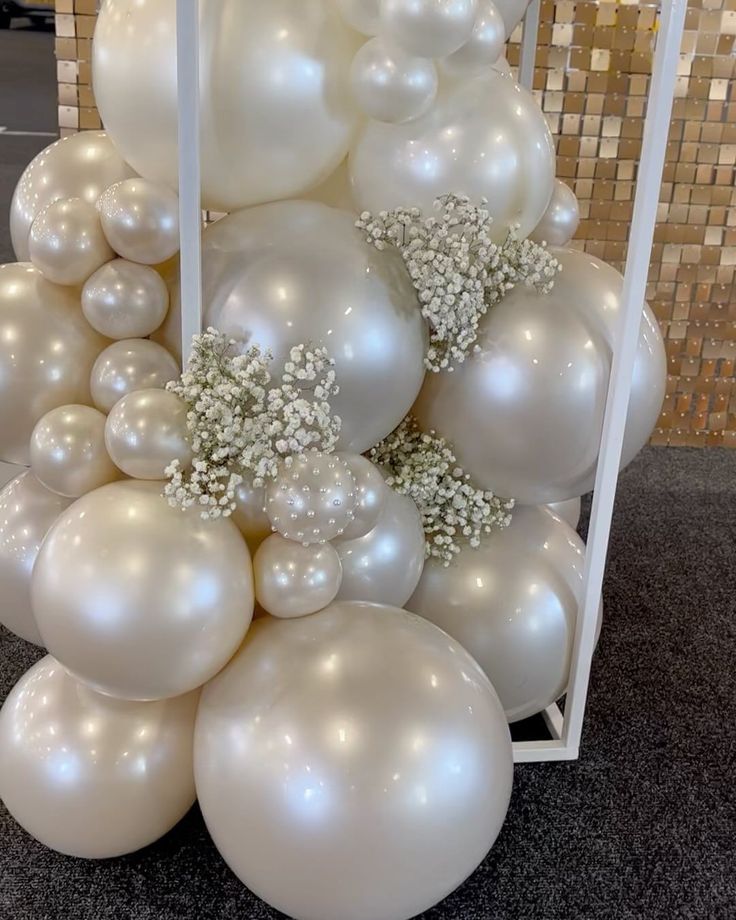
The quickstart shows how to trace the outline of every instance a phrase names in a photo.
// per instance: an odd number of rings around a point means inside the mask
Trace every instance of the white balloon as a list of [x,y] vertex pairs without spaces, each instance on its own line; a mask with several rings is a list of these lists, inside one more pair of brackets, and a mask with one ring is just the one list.
[[581,513],[581,501],[580,496],[563,501],[547,503],[546,507],[556,515],[560,517],[564,520],[575,530],[579,524]]
[[451,54],[463,45],[471,35],[477,8],[476,0],[381,0],[380,5],[381,32],[412,54],[429,58],[438,58]]
[[105,237],[95,206],[81,198],[59,199],[47,207],[34,219],[28,239],[28,246],[31,262],[49,281],[62,285],[76,286],[82,284],[105,263],[115,257]]
[[379,14],[380,0],[337,0],[339,10],[346,23],[362,34],[370,36],[377,34],[380,27]]
[[531,0],[495,0],[496,5],[504,21],[506,30],[506,38],[508,39],[525,14]]
[[179,196],[164,184],[140,178],[133,178],[115,184],[103,193],[97,204],[103,229],[109,243],[120,256],[131,261],[148,265],[161,264],[179,252]]
[[442,59],[440,65],[444,74],[455,77],[465,77],[479,73],[496,62],[503,52],[506,38],[504,22],[494,0],[479,0],[478,11],[471,35],[467,42],[452,54]]
[[566,246],[576,233],[580,220],[579,205],[575,194],[566,183],[559,179],[555,179],[552,197],[549,204],[538,225],[530,235],[531,239],[538,242],[545,242],[551,246]]
[[102,351],[94,364],[90,378],[90,388],[94,406],[108,414],[115,404],[127,394],[137,390],[165,387],[167,383],[179,376],[179,367],[174,357],[161,345],[146,339],[125,339],[113,343]]
[[436,97],[438,82],[436,67],[431,60],[414,56],[378,37],[367,42],[358,52],[353,61],[350,75],[353,97],[365,115],[383,122],[400,123],[419,117],[429,109]]

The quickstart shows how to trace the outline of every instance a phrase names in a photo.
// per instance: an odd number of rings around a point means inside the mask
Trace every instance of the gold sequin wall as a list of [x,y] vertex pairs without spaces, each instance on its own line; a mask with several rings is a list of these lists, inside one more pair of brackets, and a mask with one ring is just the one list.
[[[732,101],[736,28],[736,0],[690,0],[654,245],[649,274],[648,297],[665,334],[669,369],[667,397],[652,441],[657,444],[736,447],[736,295],[733,282],[736,263],[736,194],[734,187],[736,156],[736,102]],[[620,268],[625,258],[660,4],[619,0],[543,0],[534,88],[556,138],[559,176],[569,183],[580,200],[582,219],[575,244]],[[94,21],[94,0],[57,0],[57,55],[59,59],[60,123],[65,133],[100,125],[90,85],[89,51]],[[518,63],[518,35],[514,35],[507,54],[512,64]]]

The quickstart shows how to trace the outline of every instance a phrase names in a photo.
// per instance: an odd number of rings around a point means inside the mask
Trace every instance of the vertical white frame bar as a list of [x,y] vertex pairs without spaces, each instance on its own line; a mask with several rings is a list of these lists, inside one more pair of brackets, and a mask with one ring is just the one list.
[[190,353],[192,337],[201,331],[202,297],[201,270],[201,225],[202,221],[200,187],[200,110],[199,87],[199,0],[176,0],[177,77],[178,113],[179,212],[180,216],[180,284],[182,360],[185,366]]
[[540,10],[541,0],[532,0],[527,9],[523,21],[522,39],[520,49],[519,74],[519,84],[530,90],[533,88],[533,83],[540,17]]

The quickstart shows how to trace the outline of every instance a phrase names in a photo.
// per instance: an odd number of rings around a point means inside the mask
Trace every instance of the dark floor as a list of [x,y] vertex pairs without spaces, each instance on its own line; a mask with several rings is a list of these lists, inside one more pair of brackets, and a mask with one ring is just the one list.
[[[605,595],[605,623],[593,673],[581,759],[575,763],[519,766],[508,820],[493,851],[470,881],[423,920],[733,920],[736,916],[736,743],[735,621],[736,452],[647,449],[623,475],[616,511]],[[0,919],[7,920],[272,920],[279,916],[256,899],[232,876],[212,846],[196,808],[165,840],[132,857],[95,863],[61,857],[43,848],[17,827],[2,808],[0,812]],[[49,93],[54,91],[50,35],[0,33],[0,125],[27,130],[47,130],[54,117],[47,99],[35,93],[42,67]],[[0,197],[4,208],[22,164],[49,139],[24,138],[25,147],[0,133]],[[39,653],[0,630],[0,700]],[[6,226],[0,223],[0,261],[9,259]],[[28,71],[22,94],[15,59]]]

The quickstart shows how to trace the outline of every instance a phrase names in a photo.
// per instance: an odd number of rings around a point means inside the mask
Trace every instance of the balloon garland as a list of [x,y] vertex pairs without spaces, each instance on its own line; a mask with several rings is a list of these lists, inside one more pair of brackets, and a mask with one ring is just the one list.
[[[566,691],[582,581],[583,545],[575,533],[580,495],[592,486],[622,280],[618,271],[568,246],[580,220],[575,195],[554,177],[554,146],[534,97],[515,83],[502,56],[504,41],[524,13],[526,0],[228,0],[201,8],[202,201],[228,213],[202,236],[204,324],[184,369],[179,364],[178,207],[176,191],[175,1],[105,0],[93,44],[96,93],[107,131],[76,135],[47,147],[25,170],[12,201],[11,235],[20,263],[0,266],[0,457],[29,467],[0,493],[0,575],[4,626],[50,653],[23,676],[0,710],[0,797],[24,829],[55,850],[93,859],[133,852],[166,834],[197,798],[216,845],[237,876],[263,899],[299,920],[404,920],[432,906],[472,873],[501,830],[511,791],[512,757],[508,723],[541,711]],[[624,449],[625,463],[645,444],[662,403],[665,369],[663,339],[645,305]]]

